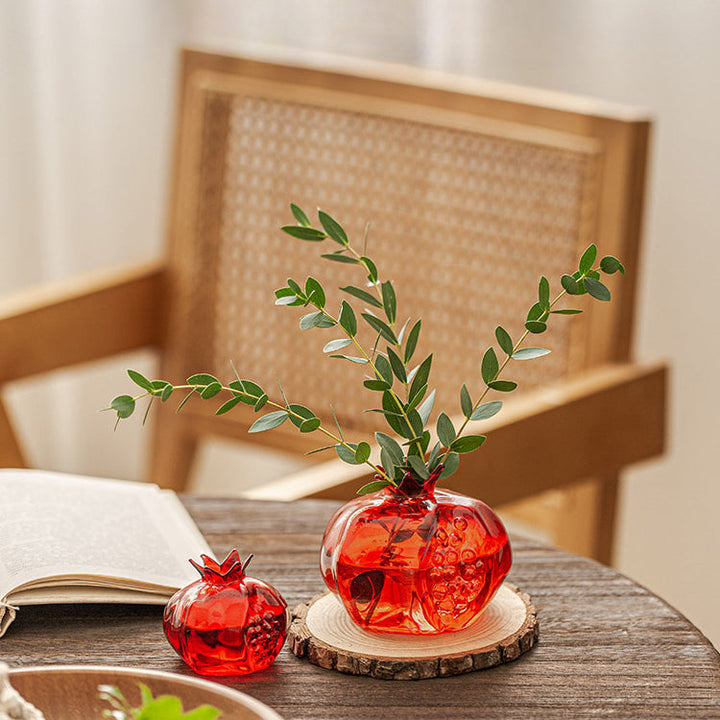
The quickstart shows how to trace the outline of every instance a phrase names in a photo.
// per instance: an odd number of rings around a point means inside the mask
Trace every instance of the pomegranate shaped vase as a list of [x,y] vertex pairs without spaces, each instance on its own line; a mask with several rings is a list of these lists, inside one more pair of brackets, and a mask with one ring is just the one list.
[[175,593],[166,606],[163,621],[165,635],[174,649],[193,670],[200,674],[217,676],[246,674],[269,667],[279,653],[285,639],[287,626],[286,603],[276,589],[261,580],[246,576],[244,572],[252,556],[243,564],[236,549],[220,564],[206,555],[202,555],[203,567],[190,560],[201,576],[198,580]]
[[511,549],[505,529],[499,518],[487,505],[473,498],[434,488],[442,467],[438,467],[423,485],[408,473],[397,488],[389,486],[378,492],[354,499],[339,509],[326,528],[321,551],[321,569],[326,585],[341,600],[354,622],[365,630],[409,634],[435,634],[460,630],[472,624],[487,606],[511,568]]

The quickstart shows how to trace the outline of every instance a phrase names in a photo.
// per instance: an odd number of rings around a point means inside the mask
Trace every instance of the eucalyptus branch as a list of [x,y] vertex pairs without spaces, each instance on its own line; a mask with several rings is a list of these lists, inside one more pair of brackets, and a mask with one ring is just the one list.
[[[157,397],[165,403],[175,390],[190,390],[188,394],[177,408],[176,413],[180,411],[186,402],[197,393],[203,399],[213,398],[222,392],[229,393],[233,397],[218,408],[215,414],[220,415],[228,412],[241,402],[254,406],[256,413],[267,406],[278,410],[259,417],[247,431],[253,433],[269,430],[279,426],[289,419],[303,433],[318,431],[334,441],[334,445],[324,449],[335,448],[341,458],[349,462],[352,455],[353,464],[365,464],[388,481],[393,482],[383,470],[369,461],[371,448],[367,442],[356,444],[348,443],[343,437],[339,426],[340,438],[323,426],[321,419],[305,406],[286,402],[282,404],[269,399],[260,387],[250,381],[238,380],[225,386],[214,376],[204,373],[191,376],[186,384],[176,385],[164,380],[150,381],[135,370],[129,370],[128,374],[133,381],[146,391],[134,397],[126,395],[116,397],[107,410],[115,410],[119,420],[131,416],[137,402],[149,396],[150,402],[147,409]],[[340,448],[344,448],[344,454]]]
[[561,279],[562,290],[551,302],[549,298],[549,282],[542,276],[538,288],[538,301],[529,309],[524,331],[519,340],[513,344],[509,333],[500,326],[496,329],[496,340],[506,355],[502,364],[498,365],[497,356],[491,346],[483,356],[481,371],[485,386],[478,400],[473,405],[465,385],[461,391],[461,406],[465,419],[456,433],[451,420],[445,415],[439,416],[437,429],[442,445],[446,448],[441,457],[436,452],[436,459],[430,463],[430,471],[437,464],[450,462],[451,471],[458,463],[457,453],[475,450],[485,442],[486,436],[463,436],[464,431],[471,420],[484,420],[496,414],[503,407],[500,401],[482,404],[491,389],[508,393],[517,387],[517,383],[498,380],[510,359],[523,360],[535,359],[547,355],[550,351],[543,348],[533,348],[519,349],[530,333],[540,334],[546,331],[550,314],[578,314],[583,311],[574,309],[552,310],[565,295],[579,295],[587,293],[599,300],[610,301],[610,292],[599,280],[600,272],[611,274],[618,271],[624,274],[624,266],[613,256],[605,256],[597,267],[592,267],[598,252],[594,243],[582,254],[578,270],[572,275],[563,275]]
[[[400,441],[383,432],[374,433],[380,449],[380,467],[369,461],[371,449],[367,442],[347,442],[333,411],[338,434],[328,430],[308,407],[288,402],[282,389],[283,403],[272,401],[259,385],[236,374],[236,380],[225,385],[208,373],[193,374],[182,386],[162,380],[150,381],[131,369],[128,374],[145,392],[137,397],[123,395],[115,398],[108,409],[116,410],[118,420],[131,416],[137,401],[150,396],[148,408],[156,398],[165,403],[175,390],[190,390],[178,407],[178,411],[195,393],[208,400],[225,391],[233,396],[219,407],[215,414],[222,415],[241,403],[253,406],[256,413],[267,407],[274,410],[259,417],[250,427],[249,433],[271,430],[289,419],[302,433],[319,431],[334,443],[310,452],[334,449],[343,462],[368,465],[379,478],[359,490],[368,493],[389,485],[397,486],[408,473],[422,483],[442,465],[441,480],[456,472],[461,454],[477,450],[487,439],[482,435],[465,434],[470,421],[489,419],[502,409],[502,401],[486,401],[489,391],[512,392],[518,383],[500,378],[511,360],[530,360],[550,354],[548,348],[522,347],[530,334],[543,334],[552,314],[572,315],[583,311],[578,309],[554,309],[563,297],[587,294],[601,301],[610,301],[610,291],[600,280],[600,273],[626,272],[619,259],[605,255],[596,266],[597,247],[592,243],[581,256],[577,271],[560,277],[561,290],[551,301],[549,281],[543,276],[538,283],[538,299],[528,311],[522,335],[515,343],[506,329],[498,325],[494,333],[503,358],[501,363],[492,345],[483,354],[479,373],[485,386],[475,402],[465,384],[460,391],[460,405],[464,418],[457,432],[448,414],[440,413],[435,422],[438,440],[430,451],[430,432],[427,427],[434,403],[435,391],[428,391],[433,355],[428,355],[415,367],[409,370],[420,336],[422,321],[417,319],[407,332],[409,319],[397,333],[397,300],[392,281],[381,281],[376,264],[367,255],[367,226],[361,252],[352,246],[343,227],[327,213],[318,211],[319,227],[315,228],[303,210],[291,204],[291,210],[297,224],[282,227],[284,232],[303,241],[320,242],[329,239],[341,247],[321,256],[329,261],[361,266],[374,293],[352,284],[339,289],[367,306],[358,316],[377,333],[371,353],[357,339],[359,320],[349,300],[343,299],[336,317],[326,309],[326,293],[318,279],[309,276],[302,287],[292,279],[275,292],[276,304],[314,309],[300,318],[300,329],[339,327],[344,336],[327,342],[322,351],[334,358],[369,366],[375,374],[362,381],[366,389],[380,393],[381,407],[369,410],[382,414],[392,431],[404,440]],[[339,354],[340,349],[353,346],[357,355]],[[404,401],[394,387],[396,380],[404,389]],[[380,341],[387,341],[386,351],[379,350]],[[380,309],[385,320],[373,311]]]

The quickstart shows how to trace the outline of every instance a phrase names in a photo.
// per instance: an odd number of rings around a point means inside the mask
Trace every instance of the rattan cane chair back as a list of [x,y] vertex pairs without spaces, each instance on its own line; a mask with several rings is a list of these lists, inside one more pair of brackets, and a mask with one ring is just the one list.
[[[648,121],[623,110],[587,107],[541,93],[491,92],[482,84],[409,71],[377,76],[287,66],[187,51],[184,55],[180,117],[170,227],[168,335],[164,347],[163,376],[177,381],[200,369],[230,380],[232,360],[241,374],[274,391],[279,377],[287,396],[330,421],[330,401],[343,428],[359,436],[377,429],[377,416],[362,412],[373,400],[362,386],[363,367],[322,355],[323,344],[338,335],[326,330],[299,331],[299,309],[274,306],[274,291],[290,277],[300,281],[313,274],[328,290],[329,307],[340,305],[339,286],[363,282],[358,268],[320,260],[318,255],[334,249],[289,238],[278,227],[293,222],[288,206],[291,201],[312,212],[317,205],[338,219],[357,243],[367,231],[368,252],[398,291],[399,319],[423,317],[423,334],[417,357],[434,351],[433,387],[437,388],[436,407],[456,412],[462,383],[478,392],[480,359],[498,323],[517,336],[534,297],[540,273],[557,280],[592,240],[632,265],[637,257]],[[628,275],[621,284],[610,280],[615,302],[590,305],[580,318],[559,318],[542,342],[554,351],[546,359],[512,367],[512,377],[524,389],[570,375],[595,364],[629,358],[635,281]],[[258,440],[283,448],[308,450],[319,445],[315,435],[301,435],[290,425],[248,438],[245,431],[258,416],[243,405],[217,419],[208,403],[188,403],[179,416],[164,406],[158,417],[154,478],[182,486],[198,436],[212,433]]]

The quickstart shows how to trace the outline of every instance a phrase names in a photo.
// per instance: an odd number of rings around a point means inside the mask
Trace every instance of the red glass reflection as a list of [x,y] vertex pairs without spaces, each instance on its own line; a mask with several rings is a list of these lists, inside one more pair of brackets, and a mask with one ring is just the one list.
[[205,675],[235,675],[251,673],[268,667],[278,655],[285,639],[287,626],[286,603],[276,589],[261,580],[246,576],[244,572],[252,556],[243,564],[236,549],[220,564],[208,556],[202,555],[203,567],[191,560],[202,578],[175,593],[165,608],[163,626],[166,637],[174,649],[195,672]]
[[511,549],[505,529],[497,515],[486,505],[478,500],[436,488],[437,470],[423,486],[407,474],[398,489],[389,487],[379,492],[352,500],[341,508],[330,521],[324,535],[321,554],[321,570],[327,586],[338,595],[353,620],[364,629],[405,634],[432,634],[463,629],[473,623],[489,603],[511,568]]

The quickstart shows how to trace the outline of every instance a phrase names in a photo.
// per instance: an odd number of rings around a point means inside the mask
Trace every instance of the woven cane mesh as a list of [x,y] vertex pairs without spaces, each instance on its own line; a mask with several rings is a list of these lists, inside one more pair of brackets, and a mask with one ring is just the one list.
[[[230,360],[234,361],[242,377],[255,379],[273,394],[277,375],[291,401],[304,403],[326,418],[331,400],[344,427],[371,431],[378,428],[378,416],[361,412],[380,397],[361,387],[365,367],[322,355],[323,344],[342,335],[335,329],[300,331],[297,324],[305,309],[274,306],[274,292],[290,276],[302,284],[309,274],[319,279],[328,292],[328,308],[335,313],[343,296],[336,287],[364,283],[360,268],[319,259],[319,253],[338,249],[329,239],[322,244],[292,239],[277,228],[293,221],[287,206],[292,200],[311,213],[318,205],[342,222],[353,242],[361,246],[366,223],[370,222],[367,253],[376,261],[382,279],[392,279],[398,293],[398,327],[409,317],[424,319],[417,360],[434,351],[431,387],[437,387],[436,409],[459,414],[459,388],[466,382],[474,399],[481,389],[479,362],[499,323],[518,337],[541,273],[555,281],[577,261],[578,251],[592,233],[595,162],[593,154],[388,117],[251,96],[238,96],[232,100],[224,181],[216,285],[206,293],[215,305],[205,310],[214,320],[211,368],[222,377],[231,377]],[[513,362],[505,376],[527,389],[565,375],[580,362],[581,343],[573,342],[569,325],[578,321],[557,315],[551,331],[531,343],[553,348],[551,356],[531,362]],[[371,332],[361,332],[362,342],[372,343]]]

